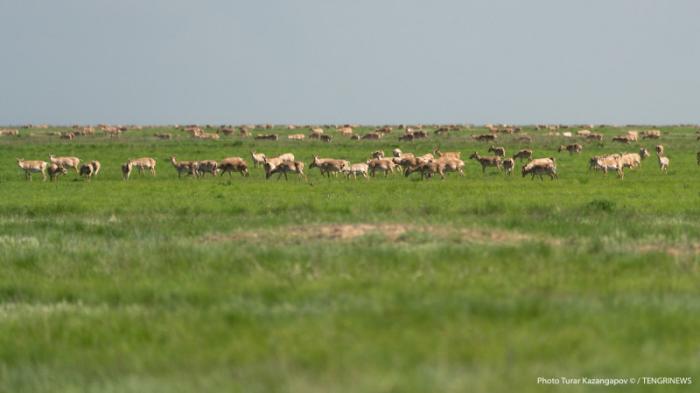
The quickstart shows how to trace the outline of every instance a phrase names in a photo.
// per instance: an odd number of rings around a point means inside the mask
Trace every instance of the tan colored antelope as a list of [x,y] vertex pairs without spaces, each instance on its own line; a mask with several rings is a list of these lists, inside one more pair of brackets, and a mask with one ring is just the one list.
[[32,181],[32,173],[41,173],[45,182],[46,179],[46,171],[48,166],[47,162],[43,161],[35,160],[25,160],[22,158],[17,158],[17,163],[20,168],[24,171],[26,179]]
[[338,129],[339,133],[343,136],[349,136],[353,135],[353,128],[349,126],[345,126]]
[[268,167],[272,169],[283,162],[288,161],[292,162],[296,160],[294,154],[290,153],[285,153],[275,157],[267,158],[266,156],[264,159],[264,167],[268,169]]
[[232,172],[239,172],[243,176],[249,176],[248,167],[246,161],[239,157],[230,157],[222,160],[219,164],[219,168],[221,171],[221,177],[226,173],[228,173],[230,177]]
[[486,167],[495,167],[501,171],[501,157],[497,156],[489,157],[483,157],[478,154],[478,152],[474,152],[468,159],[473,159],[477,161],[481,164],[482,168],[482,173],[485,173]]
[[51,162],[62,166],[65,168],[73,168],[77,174],[79,170],[80,159],[76,157],[69,156],[61,157],[56,157],[50,153],[49,157]]
[[452,157],[447,157],[443,156],[432,162],[438,163],[443,179],[445,172],[456,172],[460,174],[460,176],[465,176],[463,171],[465,164],[461,159]]
[[583,149],[583,146],[577,143],[573,144],[565,145],[560,145],[558,152],[561,152],[565,150],[569,152],[569,154],[576,154],[580,153]]
[[361,137],[362,140],[378,140],[382,138],[382,134],[374,132],[371,132],[366,134]]
[[156,165],[157,163],[155,159],[148,157],[143,157],[135,159],[131,159],[127,160],[132,164],[132,167],[138,169],[139,173],[143,173],[144,169],[150,171],[153,176],[156,176]]
[[435,160],[435,158],[433,154],[431,153],[427,153],[421,156],[416,156],[416,159],[418,163],[424,163],[429,162]]
[[414,172],[421,172],[421,179],[430,178],[436,173],[440,175],[441,179],[445,179],[445,172],[458,172],[462,176],[464,176],[463,167],[464,169],[464,163],[461,159],[447,158],[441,158],[441,159],[418,163],[418,165],[408,166],[403,174],[407,177]]
[[461,152],[456,151],[454,152],[442,152],[439,150],[439,146],[438,146],[434,149],[433,154],[440,158],[444,158],[461,159]]
[[309,139],[320,139],[323,134],[324,136],[324,130],[320,128],[312,128],[310,134],[308,135]]
[[349,161],[327,158],[319,158],[318,156],[314,155],[313,161],[309,165],[309,169],[315,168],[319,168],[322,176],[326,175],[330,178],[331,173],[336,174],[343,171],[344,167],[349,166]]
[[366,162],[368,166],[371,176],[374,177],[376,173],[376,171],[380,171],[385,173],[385,178],[390,172],[393,173],[395,167],[395,163],[391,160],[386,158],[380,159],[372,159]]
[[649,152],[644,148],[640,148],[640,153],[626,153],[621,155],[619,159],[621,164],[622,164],[623,168],[635,168],[641,166],[641,161],[649,156]]
[[624,167],[621,161],[621,155],[608,155],[610,156],[595,157],[591,158],[591,162],[590,164],[594,169],[598,169],[603,171],[603,173],[607,175],[608,171],[615,171],[620,179],[624,179]]
[[289,136],[288,134],[288,139],[291,140],[303,140],[305,139],[305,135],[303,134],[290,134]]
[[523,177],[529,174],[531,175],[531,180],[534,180],[535,176],[539,176],[542,181],[543,179],[543,175],[548,175],[552,181],[558,178],[556,166],[552,165],[534,165],[530,166],[524,165],[521,171]]
[[531,159],[533,154],[532,150],[528,149],[523,149],[519,151],[513,156],[513,159]]
[[198,168],[198,163],[195,161],[177,161],[176,156],[171,156],[170,161],[173,166],[176,170],[178,174],[179,179],[183,173],[187,175],[196,175]]
[[278,165],[273,168],[269,166],[269,162],[265,162],[266,174],[266,180],[276,173],[278,174],[278,181],[283,173],[285,180],[289,180],[288,179],[287,173],[297,173],[299,177],[303,178],[306,182],[307,178],[304,172],[304,163],[299,161],[283,161]]
[[254,166],[255,167],[262,166],[264,163],[266,156],[265,154],[261,153],[256,153],[255,151],[251,151],[251,155]]
[[648,130],[642,133],[642,138],[645,139],[659,139],[661,136],[661,131],[659,130]]
[[265,157],[263,167],[267,175],[278,166],[285,162],[295,162],[295,156],[291,153],[285,153],[279,156],[269,158]]
[[657,154],[664,155],[664,146],[660,144],[658,145],[656,145],[655,150]]
[[349,180],[351,175],[356,180],[358,174],[369,180],[368,174],[369,166],[365,163],[356,163],[358,164],[353,164],[348,167],[344,167],[343,170]]
[[57,164],[51,163],[53,164],[50,164],[47,170],[49,175],[50,181],[58,180],[59,176],[63,175],[67,173],[67,170],[62,166]]
[[618,142],[627,144],[631,141],[627,135],[622,135],[624,136],[616,136],[612,138],[613,143],[614,142]]

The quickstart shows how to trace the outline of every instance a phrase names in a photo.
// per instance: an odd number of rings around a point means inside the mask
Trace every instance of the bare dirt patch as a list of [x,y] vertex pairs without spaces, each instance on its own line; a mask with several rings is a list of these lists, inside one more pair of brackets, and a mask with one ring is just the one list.
[[[520,232],[495,229],[475,228],[457,228],[449,226],[419,225],[406,224],[372,223],[360,223],[356,224],[320,224],[305,226],[293,226],[276,229],[271,229],[235,232],[226,234],[210,234],[205,236],[203,240],[207,242],[265,241],[273,238],[276,242],[285,241],[295,242],[304,241],[324,240],[337,241],[349,241],[368,236],[380,236],[390,242],[399,242],[406,241],[409,234],[420,234],[441,239],[463,242],[469,242],[491,244],[511,244],[529,241],[543,241],[533,235]],[[548,243],[559,242],[549,238]]]

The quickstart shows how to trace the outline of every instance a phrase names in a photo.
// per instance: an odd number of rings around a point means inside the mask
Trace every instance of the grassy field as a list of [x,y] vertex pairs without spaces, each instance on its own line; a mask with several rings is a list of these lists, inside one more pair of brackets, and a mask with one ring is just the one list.
[[[179,178],[166,158],[207,159],[241,156],[249,160],[253,149],[272,155],[290,151],[309,165],[313,153],[360,162],[376,149],[429,153],[438,142],[444,151],[485,152],[489,144],[474,142],[469,136],[484,130],[461,131],[419,142],[398,144],[396,133],[380,141],[352,141],[336,136],[330,145],[314,141],[258,141],[228,136],[219,141],[194,141],[179,131],[159,128],[131,131],[112,139],[99,135],[66,141],[47,135],[51,130],[21,130],[20,136],[0,138],[0,392],[179,392],[212,391],[269,392],[578,392],[605,389],[598,386],[538,386],[537,377],[617,377],[674,376],[700,378],[700,174],[694,128],[667,127],[661,140],[672,162],[668,174],[661,173],[653,155],[638,169],[627,172],[624,181],[588,171],[588,158],[595,154],[653,148],[655,140],[625,146],[608,142],[621,129],[601,129],[607,139],[603,146],[586,141],[581,155],[555,152],[566,139],[527,129],[534,141],[526,146],[505,135],[498,141],[511,153],[530,146],[537,157],[554,156],[558,158],[559,181],[543,181],[482,171],[475,161],[467,161],[466,175],[423,181],[396,175],[365,180],[325,179],[313,169],[308,182],[265,180],[261,169],[252,169],[250,177]],[[101,160],[103,172],[89,183],[70,173],[57,182],[25,181],[14,157],[48,160],[49,153]],[[136,175],[122,182],[118,165],[138,155],[158,158],[158,176]],[[623,391],[695,391],[694,386],[624,386]],[[173,132],[175,140],[163,141],[151,136],[160,132]]]

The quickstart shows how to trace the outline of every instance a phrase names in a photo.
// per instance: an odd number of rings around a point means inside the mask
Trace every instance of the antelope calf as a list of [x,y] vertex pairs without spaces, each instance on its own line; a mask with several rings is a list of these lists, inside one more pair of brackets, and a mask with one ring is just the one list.
[[380,158],[384,158],[385,156],[385,154],[383,150],[378,150],[371,153],[370,158],[374,159],[375,158],[379,159]]
[[197,161],[197,168],[196,172],[197,176],[202,177],[209,173],[213,176],[216,177],[218,166],[218,162],[214,160],[204,160],[200,161]]
[[662,155],[657,155],[659,165],[660,169],[663,173],[667,173],[670,163],[670,162],[669,158]]
[[[32,181],[32,173],[41,173],[45,182],[46,178],[46,172],[48,164],[44,161],[34,160],[25,160],[22,158],[17,158],[17,163],[20,168],[24,171],[26,179]],[[55,163],[59,166],[60,164]]]
[[88,180],[90,179],[98,174],[101,167],[101,165],[98,161],[94,161],[94,160],[86,164],[81,165],[80,170],[80,174],[81,176],[85,176]]
[[474,152],[468,159],[473,159],[477,161],[481,164],[482,168],[482,173],[485,173],[486,167],[495,167],[500,170],[501,168],[501,157],[496,156],[492,157],[481,157],[478,152]]
[[66,168],[73,168],[77,174],[79,170],[80,159],[76,157],[69,156],[61,157],[56,157],[50,153],[49,157],[50,159],[50,163],[54,163],[62,166]]
[[500,147],[490,146],[488,150],[488,152],[493,152],[496,156],[503,157],[505,156],[506,152],[505,148],[504,147]]
[[58,180],[59,176],[67,173],[67,171],[63,166],[56,164],[52,163],[48,168],[48,172],[50,180],[51,181]]
[[246,162],[242,158],[238,157],[230,157],[224,159],[220,162],[218,167],[221,171],[221,177],[226,173],[228,173],[230,177],[232,172],[239,172],[243,176],[249,176],[248,166]]
[[519,151],[513,156],[513,159],[531,159],[533,154],[532,150],[528,149],[523,149]]
[[128,180],[132,171],[133,167],[131,163],[128,160],[126,163],[121,165],[121,168],[123,180]]
[[655,146],[655,150],[658,156],[659,154],[663,156],[665,152],[664,150],[664,146],[660,144]]
[[507,175],[511,175],[514,167],[515,167],[515,159],[513,158],[503,159],[502,163],[504,170]]
[[560,145],[558,152],[561,152],[565,150],[569,152],[569,154],[576,154],[580,153],[583,149],[583,146],[577,143],[573,144],[565,145]]

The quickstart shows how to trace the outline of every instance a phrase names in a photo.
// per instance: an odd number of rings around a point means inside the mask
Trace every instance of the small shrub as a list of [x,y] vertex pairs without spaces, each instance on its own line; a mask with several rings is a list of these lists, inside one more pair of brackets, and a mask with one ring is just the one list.
[[588,210],[604,212],[611,212],[615,210],[616,206],[616,202],[606,199],[594,199],[586,205]]

